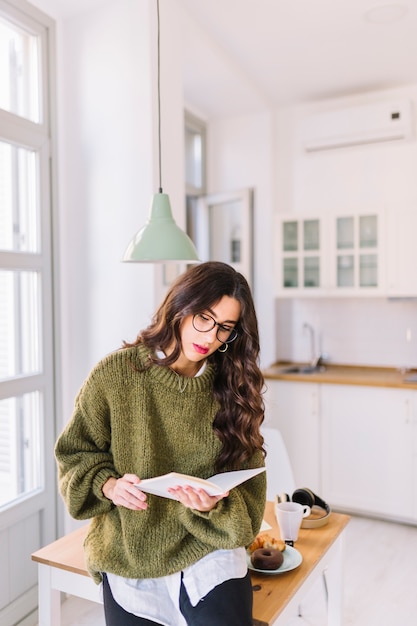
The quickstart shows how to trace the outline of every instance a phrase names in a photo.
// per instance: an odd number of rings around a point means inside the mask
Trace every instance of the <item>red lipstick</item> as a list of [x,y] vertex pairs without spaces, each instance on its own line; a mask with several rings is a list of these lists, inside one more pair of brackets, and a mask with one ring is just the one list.
[[197,344],[193,344],[194,349],[200,354],[204,355],[208,353],[209,351],[209,349],[201,346]]

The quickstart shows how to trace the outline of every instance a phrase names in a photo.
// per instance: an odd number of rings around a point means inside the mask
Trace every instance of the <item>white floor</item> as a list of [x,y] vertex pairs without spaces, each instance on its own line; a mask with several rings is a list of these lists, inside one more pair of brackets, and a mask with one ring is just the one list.
[[[344,615],[343,626],[417,626],[417,527],[402,525],[356,517],[352,517],[347,529],[346,560],[344,599]],[[104,626],[102,607],[93,603],[70,597],[63,605],[62,626]],[[302,607],[303,617],[292,622],[290,626],[325,626],[323,589],[316,588],[311,592]]]

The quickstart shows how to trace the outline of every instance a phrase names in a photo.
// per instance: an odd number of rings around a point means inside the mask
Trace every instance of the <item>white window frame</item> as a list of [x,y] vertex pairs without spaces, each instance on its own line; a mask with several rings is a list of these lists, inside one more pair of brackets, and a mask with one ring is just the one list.
[[[184,136],[187,129],[201,136],[201,186],[197,187],[186,182],[186,196],[198,196],[206,194],[206,169],[207,155],[206,157],[207,138],[206,123],[202,120],[190,112],[186,110],[184,116]],[[187,163],[187,145],[185,145],[185,158]]]
[[43,367],[41,373],[25,376],[20,376],[0,381],[0,399],[23,395],[35,390],[41,391],[46,422],[42,428],[42,445],[41,456],[46,461],[41,473],[48,478],[48,488],[26,495],[0,510],[0,530],[37,511],[52,499],[54,503],[54,514],[43,519],[42,536],[49,540],[57,535],[55,496],[56,491],[53,449],[56,433],[55,415],[58,404],[57,387],[57,335],[55,331],[59,299],[53,280],[57,273],[57,255],[52,243],[58,232],[56,204],[56,166],[55,162],[56,146],[55,142],[56,132],[55,99],[51,94],[55,94],[55,22],[24,0],[0,0],[0,12],[6,19],[17,23],[39,35],[41,39],[41,45],[46,54],[42,54],[41,76],[48,78],[42,82],[42,103],[43,113],[40,123],[36,123],[0,108],[0,140],[37,151],[40,171],[41,250],[38,254],[0,250],[0,269],[34,270],[42,273],[42,324],[41,335],[42,339]]

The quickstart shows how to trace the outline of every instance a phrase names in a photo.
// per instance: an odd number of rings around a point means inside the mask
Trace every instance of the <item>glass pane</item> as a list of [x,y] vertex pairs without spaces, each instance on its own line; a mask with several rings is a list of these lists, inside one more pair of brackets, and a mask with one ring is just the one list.
[[298,258],[288,258],[283,260],[283,287],[289,288],[298,287],[299,282],[298,279]]
[[239,201],[234,201],[210,205],[209,207],[210,249],[210,259],[221,261],[228,263],[240,263],[242,260],[241,224],[242,218],[242,207]]
[[42,487],[42,465],[40,432],[41,398],[39,391],[16,397],[8,398],[0,401],[0,507],[21,496]]
[[339,249],[354,248],[354,220],[352,216],[347,218],[337,218],[337,248]]
[[239,224],[234,227],[232,231],[230,244],[231,248],[231,252],[230,257],[231,263],[241,263],[242,259],[242,239],[241,228]]
[[40,252],[39,227],[40,214],[38,184],[38,158],[36,153],[4,142],[0,142],[0,249],[19,252]]
[[304,257],[304,287],[320,287],[320,262],[319,257]]
[[34,373],[41,370],[40,315],[40,290],[39,277],[36,272],[24,271],[15,271],[1,270],[0,276],[0,379],[10,378],[14,376]]
[[201,189],[203,185],[202,140],[201,134],[189,128],[185,128],[185,158],[186,180],[186,184],[198,189]]
[[0,107],[10,112],[26,118],[37,123],[41,122],[40,103],[40,38],[32,34],[12,23],[0,18],[0,74],[1,78],[0,99]]
[[337,257],[337,287],[354,287],[354,255],[343,255]]
[[371,216],[361,216],[359,219],[359,240],[361,248],[368,247],[377,247],[377,215]]
[[319,250],[320,245],[319,236],[319,220],[306,220],[303,225],[304,233],[304,250]]
[[283,222],[283,251],[298,251],[298,221],[292,221],[290,222]]
[[378,258],[376,254],[370,254],[368,255],[360,255],[359,260],[359,279],[360,287],[377,287],[378,263]]

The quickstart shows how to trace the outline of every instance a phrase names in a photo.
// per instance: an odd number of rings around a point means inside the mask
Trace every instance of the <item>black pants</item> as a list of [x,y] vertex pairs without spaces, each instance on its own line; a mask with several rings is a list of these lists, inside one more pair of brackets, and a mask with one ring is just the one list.
[[[180,610],[189,626],[252,626],[252,589],[250,575],[249,573],[243,578],[231,579],[216,587],[193,608],[183,583],[181,583],[180,596]],[[139,617],[127,612],[115,602],[106,576],[104,574],[103,583],[103,595],[106,626],[155,626],[155,622]]]

